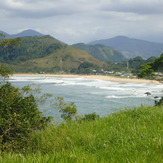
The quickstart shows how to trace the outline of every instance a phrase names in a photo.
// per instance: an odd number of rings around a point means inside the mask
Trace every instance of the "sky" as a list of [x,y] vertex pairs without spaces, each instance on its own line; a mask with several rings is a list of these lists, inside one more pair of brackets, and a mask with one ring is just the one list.
[[31,29],[35,30],[44,34],[48,34],[59,40],[69,44],[79,43],[80,42],[87,43],[95,40],[106,39],[121,35],[133,38],[141,39],[156,42],[163,42],[163,0],[0,0],[0,31],[6,32],[10,34],[15,34],[24,30]]

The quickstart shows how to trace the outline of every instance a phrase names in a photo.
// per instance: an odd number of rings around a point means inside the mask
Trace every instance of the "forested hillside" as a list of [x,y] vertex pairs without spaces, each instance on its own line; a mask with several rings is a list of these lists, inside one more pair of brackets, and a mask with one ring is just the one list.
[[74,44],[73,46],[85,51],[93,56],[98,59],[102,61],[108,62],[115,63],[121,62],[126,60],[126,58],[119,52],[110,47],[105,46],[100,44],[96,45],[90,45],[82,43],[77,43],[79,44]]
[[7,65],[15,71],[13,72],[38,72],[42,71],[47,72],[54,72],[63,71],[70,72],[73,68],[78,69],[78,68],[83,62],[87,62],[97,66],[98,67],[102,66],[104,64],[99,60],[95,59],[94,57],[87,53],[77,48],[69,46],[50,36],[35,36],[31,37],[23,37],[18,41],[16,45],[8,44],[2,45],[0,48],[0,62],[5,64]]
[[50,36],[44,36],[42,37],[25,37],[21,38],[19,42],[16,47],[11,45],[6,46],[8,47],[1,46],[0,49],[0,62],[7,63],[16,63],[29,60],[30,59],[40,58],[43,57],[47,56],[52,53],[53,53],[62,48],[67,46],[67,45],[55,39]]

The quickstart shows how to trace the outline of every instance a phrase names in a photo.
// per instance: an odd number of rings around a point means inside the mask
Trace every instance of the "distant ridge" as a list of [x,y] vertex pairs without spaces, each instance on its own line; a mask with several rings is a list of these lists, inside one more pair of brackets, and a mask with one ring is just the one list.
[[6,38],[11,38],[9,37],[12,36],[7,33],[3,31],[0,31],[0,33],[4,34]]
[[77,43],[79,44],[74,44],[73,46],[82,50],[90,54],[94,57],[102,61],[116,63],[121,62],[126,60],[126,58],[118,51],[113,49],[113,48],[103,45],[99,44],[95,45],[91,45],[82,43]]
[[163,54],[163,43],[156,43],[143,40],[131,38],[129,38],[125,36],[119,36],[112,38],[108,39],[98,40],[90,42],[89,44],[93,45],[100,44],[111,47],[119,51],[127,58],[133,58],[137,56],[141,56],[143,58],[148,58],[153,56],[158,57],[159,57],[162,52]]
[[23,31],[19,33],[11,35],[3,31],[0,31],[0,33],[3,33],[6,37],[7,38],[13,38],[22,37],[35,36],[43,36],[43,34],[31,29],[30,29]]

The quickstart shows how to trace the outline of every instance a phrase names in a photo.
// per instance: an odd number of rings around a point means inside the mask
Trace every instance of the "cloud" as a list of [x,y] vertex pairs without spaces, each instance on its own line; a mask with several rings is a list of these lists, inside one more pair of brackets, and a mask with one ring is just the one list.
[[88,0],[90,1],[84,0],[33,0],[35,1],[29,0],[6,0],[0,2],[0,8],[2,8],[12,16],[27,17],[34,18],[49,17],[61,15],[74,14],[81,13],[79,14],[102,12],[125,12],[141,14],[156,14],[163,13],[163,1],[157,0],[134,0],[136,1],[128,0]]
[[163,0],[88,0],[22,0],[0,0],[0,12],[1,28],[5,30],[11,31],[11,33],[24,29],[30,28],[35,30],[40,29],[40,31],[44,31],[60,40],[68,43],[81,42],[88,42],[95,39],[100,39],[113,37],[117,35],[124,35],[133,37],[156,38],[156,35],[159,36],[163,33],[163,29],[162,28],[163,24],[162,20],[163,14]]
[[130,12],[140,14],[162,14],[163,12],[163,1],[159,0],[134,0],[136,1],[128,0],[116,0],[112,1],[110,0],[108,5],[104,4],[101,6],[101,10],[108,11],[125,12]]
[[71,8],[68,6],[66,6],[66,3],[58,3],[60,2],[56,1],[57,2],[48,0],[46,2],[45,0],[39,1],[31,1],[27,0],[21,1],[9,0],[5,0],[5,1],[0,3],[1,7],[0,8],[6,11],[9,15],[13,17],[17,16],[18,17],[22,17],[27,18],[25,17],[32,18],[41,18],[54,16],[59,15],[68,14],[72,13],[76,10],[75,8]]

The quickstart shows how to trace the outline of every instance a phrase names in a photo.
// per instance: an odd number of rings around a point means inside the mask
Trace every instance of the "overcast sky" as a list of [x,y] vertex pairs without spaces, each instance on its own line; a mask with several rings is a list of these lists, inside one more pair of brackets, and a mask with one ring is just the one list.
[[163,42],[163,0],[0,0],[0,30],[6,32],[10,34],[14,34],[22,31],[27,29],[31,29],[36,30],[44,34],[49,34],[59,40],[69,44],[77,43],[82,42],[86,43],[92,41],[101,39],[105,39],[113,37],[120,35],[128,36],[128,37],[141,39],[158,42]]

